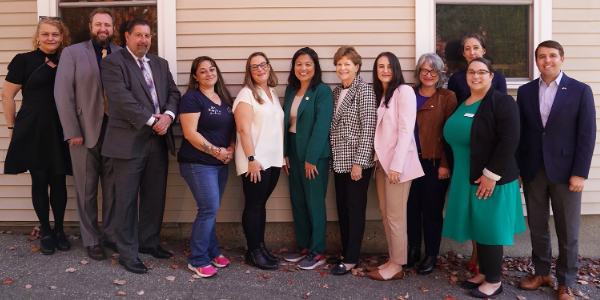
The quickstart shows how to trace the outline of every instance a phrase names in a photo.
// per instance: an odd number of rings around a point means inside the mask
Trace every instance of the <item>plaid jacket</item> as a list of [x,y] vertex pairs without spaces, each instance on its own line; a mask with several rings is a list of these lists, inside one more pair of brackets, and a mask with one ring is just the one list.
[[330,129],[330,139],[332,155],[330,161],[330,169],[338,173],[350,173],[353,165],[359,165],[364,168],[370,168],[375,166],[374,157],[374,139],[377,120],[377,103],[375,94],[371,85],[363,81],[361,77],[357,75],[350,87],[344,99],[339,99],[340,93],[342,89],[342,85],[337,86],[333,91],[334,105],[334,111],[337,106],[338,101],[343,101],[338,111],[334,113]]

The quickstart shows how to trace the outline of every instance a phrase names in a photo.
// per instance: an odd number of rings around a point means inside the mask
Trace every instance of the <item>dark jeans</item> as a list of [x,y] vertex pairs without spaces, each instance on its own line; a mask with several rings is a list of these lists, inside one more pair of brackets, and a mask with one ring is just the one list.
[[247,240],[248,250],[254,250],[259,248],[261,242],[264,242],[264,236],[266,220],[266,203],[274,189],[278,181],[281,171],[281,167],[270,167],[264,171],[260,171],[261,181],[254,183],[250,181],[250,176],[246,177],[246,173],[241,175],[245,200],[245,205],[242,217],[242,226]]
[[501,281],[501,277],[503,254],[503,245],[485,245],[477,243],[477,248],[479,264],[479,269],[480,273],[485,275],[485,281],[489,283],[498,283]]
[[336,200],[342,247],[342,254],[344,263],[355,264],[358,262],[364,233],[365,226],[367,198],[367,193],[373,169],[374,168],[362,169],[362,178],[357,181],[351,179],[350,173],[334,173],[334,177],[336,194]]
[[428,256],[437,256],[439,252],[443,223],[443,210],[445,202],[446,193],[448,189],[449,179],[442,180],[438,179],[438,171],[440,159],[424,159],[420,157],[420,161],[425,175],[412,181],[410,192],[407,205],[407,222],[408,242],[411,247],[421,248],[422,237],[424,237],[425,245],[425,254]]

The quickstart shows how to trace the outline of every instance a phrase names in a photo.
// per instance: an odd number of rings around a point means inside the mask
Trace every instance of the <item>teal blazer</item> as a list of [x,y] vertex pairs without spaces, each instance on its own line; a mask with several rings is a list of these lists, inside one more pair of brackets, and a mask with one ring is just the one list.
[[[317,161],[322,158],[328,158],[331,154],[329,139],[329,131],[333,113],[333,100],[331,88],[322,82],[313,90],[309,88],[304,95],[298,109],[296,128],[296,143],[298,156],[300,160],[316,165]],[[290,110],[297,91],[289,86],[285,90],[285,98],[283,107],[285,115],[284,122],[285,133],[284,136],[284,156],[289,156],[288,152],[287,143],[290,114]]]

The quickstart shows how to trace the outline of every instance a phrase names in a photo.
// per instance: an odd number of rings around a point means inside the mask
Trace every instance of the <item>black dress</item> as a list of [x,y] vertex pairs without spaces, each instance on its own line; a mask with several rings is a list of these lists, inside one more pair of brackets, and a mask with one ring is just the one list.
[[50,171],[55,174],[63,174],[72,175],[71,163],[68,144],[64,139],[63,131],[54,99],[54,84],[56,72],[56,67],[52,67],[46,63],[46,57],[57,66],[59,58],[55,55],[48,55],[38,49],[33,51],[16,55],[8,66],[7,81],[21,86],[23,98],[21,107],[17,114],[15,121],[15,126],[6,156],[4,174],[16,174],[28,171]]

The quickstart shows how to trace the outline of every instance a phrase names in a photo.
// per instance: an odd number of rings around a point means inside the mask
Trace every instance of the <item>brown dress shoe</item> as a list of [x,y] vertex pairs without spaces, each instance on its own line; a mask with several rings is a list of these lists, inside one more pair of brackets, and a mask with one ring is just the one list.
[[571,287],[563,286],[564,285],[559,285],[558,291],[558,295],[557,299],[560,300],[575,300],[575,298]]
[[378,269],[377,271],[375,271],[367,273],[367,276],[373,279],[381,281],[385,281],[395,279],[401,279],[404,277],[404,273],[403,270],[402,270],[396,274],[391,278],[387,279],[383,278]]
[[546,276],[538,275],[534,275],[534,276],[527,279],[523,281],[519,284],[519,288],[523,289],[524,290],[536,290],[541,286],[550,286],[552,282],[552,276],[550,275]]
[[380,269],[376,266],[367,266],[363,269],[367,271],[368,272],[372,272],[377,271]]
[[97,260],[101,260],[106,259],[106,254],[102,246],[98,244],[99,245],[89,246],[87,248],[88,256],[92,259]]

